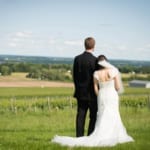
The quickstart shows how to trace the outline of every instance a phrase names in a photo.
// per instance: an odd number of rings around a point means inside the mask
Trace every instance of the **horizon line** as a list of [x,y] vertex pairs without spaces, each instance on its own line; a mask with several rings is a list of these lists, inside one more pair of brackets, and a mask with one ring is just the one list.
[[[74,57],[71,57],[67,56],[69,57],[61,56],[48,56],[40,55],[42,56],[36,55],[27,55],[23,54],[25,55],[17,54],[0,54],[0,56],[19,56],[24,57],[22,56],[27,57],[40,57],[51,58],[49,57],[54,58],[63,58],[74,59],[75,55]],[[109,60],[113,60],[126,61],[143,61],[150,62],[150,60],[145,60],[133,59],[129,59],[115,58],[109,58]]]

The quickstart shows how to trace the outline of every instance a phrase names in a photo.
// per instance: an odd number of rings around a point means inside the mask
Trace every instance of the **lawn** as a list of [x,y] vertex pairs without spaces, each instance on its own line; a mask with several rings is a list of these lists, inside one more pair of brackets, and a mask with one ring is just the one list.
[[[148,150],[150,146],[150,109],[148,99],[143,103],[146,105],[138,105],[142,102],[138,100],[145,96],[146,98],[150,91],[146,89],[132,89],[128,88],[122,97],[120,108],[120,111],[123,122],[129,134],[134,138],[135,142],[131,143],[119,144],[113,147],[101,147],[91,148],[75,147],[73,148],[61,146],[57,144],[51,143],[51,139],[57,134],[62,135],[75,136],[75,127],[76,105],[76,101],[72,97],[73,92],[72,88],[43,88],[45,89],[37,88],[20,88],[20,90],[17,88],[0,88],[0,150],[67,150],[84,150],[88,149],[99,150],[99,149],[106,150]],[[132,103],[123,104],[127,100]],[[88,118],[86,121],[86,131],[87,129]],[[140,103],[134,106],[135,102],[139,102]],[[132,100],[129,99],[132,97]],[[144,99],[141,100],[144,101]]]

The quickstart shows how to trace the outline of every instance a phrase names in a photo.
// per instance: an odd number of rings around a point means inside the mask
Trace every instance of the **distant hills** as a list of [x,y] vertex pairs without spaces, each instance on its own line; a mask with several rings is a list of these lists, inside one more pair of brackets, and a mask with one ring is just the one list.
[[[11,55],[0,55],[0,63],[8,63],[6,62],[12,63],[16,63],[20,62],[29,63],[46,64],[72,64],[73,62],[73,58],[61,57],[51,57],[35,56],[27,56]],[[150,61],[146,61],[130,60],[110,60],[111,63],[117,66],[127,65],[138,66],[150,66]]]
[[12,55],[0,55],[0,63],[13,62],[11,63],[20,62],[32,63],[41,64],[72,64],[73,62],[73,58],[57,57],[51,57],[35,56],[28,56]]

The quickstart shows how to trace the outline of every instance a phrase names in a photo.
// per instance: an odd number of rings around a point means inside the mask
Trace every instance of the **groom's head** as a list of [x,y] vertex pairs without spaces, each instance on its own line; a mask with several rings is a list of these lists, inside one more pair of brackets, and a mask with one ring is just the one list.
[[86,50],[94,50],[95,44],[95,39],[91,37],[89,37],[85,39],[84,44]]

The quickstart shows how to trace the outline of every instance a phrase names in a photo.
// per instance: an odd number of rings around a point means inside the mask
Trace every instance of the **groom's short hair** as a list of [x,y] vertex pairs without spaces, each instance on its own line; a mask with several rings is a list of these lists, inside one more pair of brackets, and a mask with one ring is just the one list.
[[85,39],[84,44],[86,50],[91,49],[93,49],[95,45],[95,39],[91,37],[89,37]]

